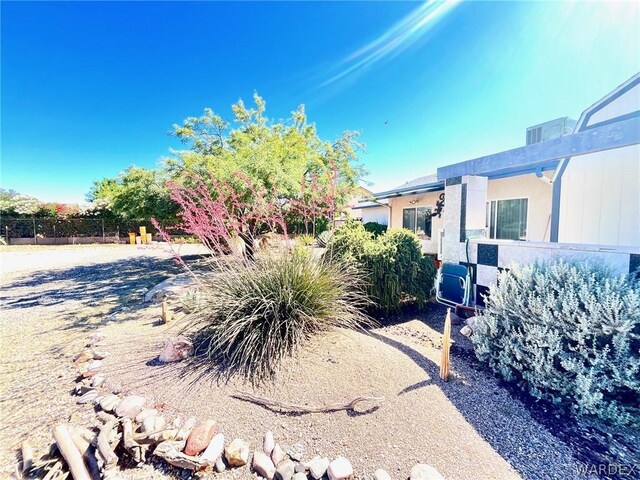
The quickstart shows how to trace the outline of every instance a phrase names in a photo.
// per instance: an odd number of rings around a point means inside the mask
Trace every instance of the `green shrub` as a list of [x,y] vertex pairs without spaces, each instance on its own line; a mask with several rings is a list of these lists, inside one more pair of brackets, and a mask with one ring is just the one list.
[[516,267],[500,275],[497,287],[492,288],[473,339],[477,356],[507,380],[515,382],[534,396],[568,406],[577,414],[592,415],[617,424],[640,424],[640,282],[625,276],[618,276],[605,269],[559,261]]
[[314,241],[314,237],[312,235],[306,234],[302,234],[304,235],[300,235],[295,238],[296,243],[303,246],[309,246],[313,245]]
[[387,231],[387,226],[376,222],[368,222],[363,224],[366,231],[370,232],[375,236],[373,237],[377,237],[381,235]]
[[341,264],[312,256],[308,249],[299,249],[259,256],[254,263],[243,262],[220,266],[221,272],[204,278],[198,310],[189,316],[190,328],[195,332],[194,343],[199,354],[215,361],[225,375],[238,373],[254,382],[265,380],[276,372],[283,358],[294,353],[299,346],[315,334],[335,327],[360,328],[373,324],[372,320],[364,313],[369,303],[364,289],[365,281],[357,273]]
[[386,312],[397,312],[405,301],[415,301],[420,308],[424,307],[432,289],[436,273],[435,263],[432,258],[424,256],[421,252],[420,242],[415,234],[405,229],[391,229],[375,239],[372,233],[367,231],[361,223],[353,221],[347,223],[336,230],[328,248],[331,255],[350,263],[368,274],[369,284],[367,291],[380,309]]

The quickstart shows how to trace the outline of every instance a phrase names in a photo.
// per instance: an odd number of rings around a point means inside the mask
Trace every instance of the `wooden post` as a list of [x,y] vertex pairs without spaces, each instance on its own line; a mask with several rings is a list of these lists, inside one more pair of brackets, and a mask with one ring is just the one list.
[[58,448],[65,460],[69,468],[71,475],[74,480],[91,480],[91,478],[84,463],[82,455],[75,445],[66,425],[57,425],[53,431],[53,436]]
[[170,323],[172,319],[173,315],[167,303],[167,301],[165,297],[162,302],[162,319],[164,323]]
[[444,328],[442,344],[442,349],[440,369],[440,378],[446,381],[448,380],[450,372],[450,361],[449,361],[451,341],[450,339],[451,329],[451,310],[452,309],[448,308]]

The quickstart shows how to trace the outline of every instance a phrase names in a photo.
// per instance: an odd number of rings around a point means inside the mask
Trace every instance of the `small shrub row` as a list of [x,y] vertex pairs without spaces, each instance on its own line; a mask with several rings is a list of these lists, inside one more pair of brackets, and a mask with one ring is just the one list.
[[500,275],[497,287],[492,288],[473,339],[477,356],[508,381],[516,382],[535,397],[566,405],[579,415],[590,415],[617,424],[640,425],[640,282],[629,277],[616,275],[604,268],[560,261],[515,267]]
[[430,296],[436,273],[436,268],[433,259],[422,254],[420,243],[415,234],[405,229],[390,229],[376,238],[358,221],[349,221],[335,231],[328,245],[328,253],[331,257],[345,261],[366,273],[369,280],[368,293],[379,309],[387,313],[398,311],[403,303],[413,300],[422,309]]

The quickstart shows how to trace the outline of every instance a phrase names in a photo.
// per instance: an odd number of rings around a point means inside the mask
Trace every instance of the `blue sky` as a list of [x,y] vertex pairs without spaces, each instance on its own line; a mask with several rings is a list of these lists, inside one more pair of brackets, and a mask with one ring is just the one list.
[[282,118],[302,102],[324,138],[333,138],[346,129],[361,131],[368,148],[362,158],[374,190],[387,189],[417,176],[433,173],[439,166],[524,145],[525,127],[561,116],[578,117],[582,110],[640,70],[640,15],[637,2],[574,2],[463,2],[434,12],[418,3],[204,3],[102,3],[1,3],[1,66],[1,185],[49,201],[81,202],[94,179],[116,175],[130,164],[153,168],[176,142],[166,134],[172,125],[209,107],[230,118],[230,105],[241,98],[248,102],[255,90],[266,99],[268,116]]

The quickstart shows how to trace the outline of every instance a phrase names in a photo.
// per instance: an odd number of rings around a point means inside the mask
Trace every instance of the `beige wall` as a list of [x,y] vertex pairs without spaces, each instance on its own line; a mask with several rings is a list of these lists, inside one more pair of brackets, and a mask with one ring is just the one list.
[[[550,221],[552,201],[552,188],[551,184],[540,179],[534,174],[529,174],[488,181],[487,201],[523,198],[528,198],[527,227],[527,241],[550,241]],[[545,178],[550,178],[551,173],[545,172]]]
[[[404,196],[390,199],[389,204],[391,208],[390,223],[389,228],[402,228],[402,224],[403,208],[430,207],[435,211],[436,203],[440,195],[443,191],[436,192],[430,192],[416,195]],[[443,218],[434,217],[432,220],[432,239],[422,238],[421,242],[424,253],[437,253],[437,240],[438,230],[443,228]],[[446,198],[442,216],[444,217],[446,210]],[[417,203],[411,205],[412,200]]]

